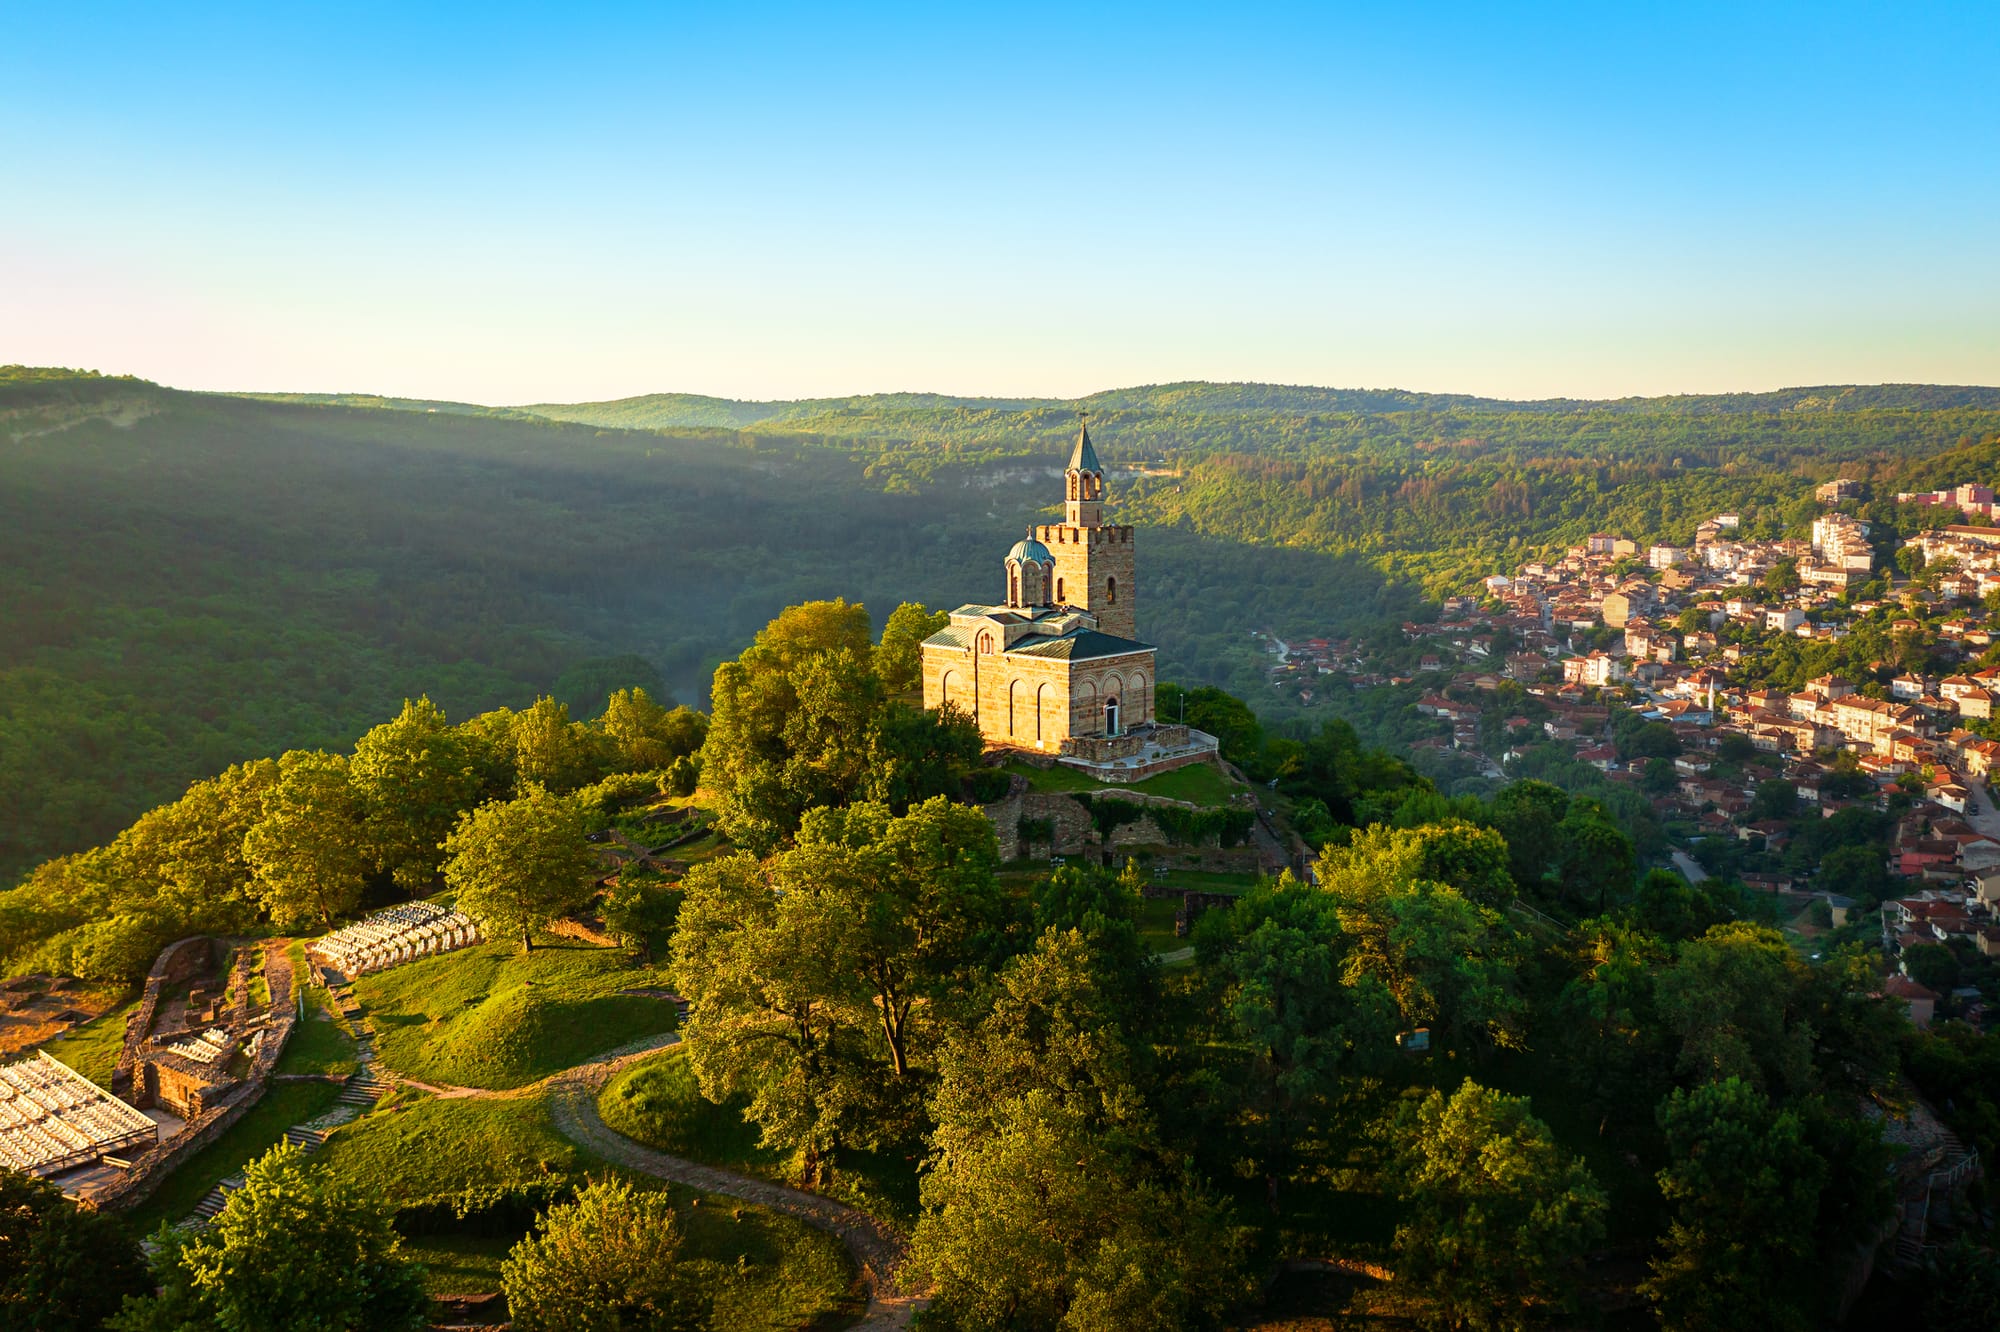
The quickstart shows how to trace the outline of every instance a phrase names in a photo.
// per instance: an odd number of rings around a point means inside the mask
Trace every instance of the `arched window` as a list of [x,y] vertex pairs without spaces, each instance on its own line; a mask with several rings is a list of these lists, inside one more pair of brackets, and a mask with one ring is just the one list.
[[1106,598],[1108,604],[1117,604],[1117,584],[1115,576],[1107,579]]
[[1056,581],[1055,599],[1056,604],[1065,604],[1065,580],[1059,577]]
[[981,654],[991,654],[994,648],[994,641],[991,632],[981,632],[978,641],[978,649]]
[[1017,571],[1010,571],[1009,578],[1009,605],[1020,605],[1019,584],[1019,576]]
[[1119,702],[1117,697],[1113,696],[1106,699],[1104,706],[1105,728],[1105,734],[1111,738],[1120,735],[1119,722]]

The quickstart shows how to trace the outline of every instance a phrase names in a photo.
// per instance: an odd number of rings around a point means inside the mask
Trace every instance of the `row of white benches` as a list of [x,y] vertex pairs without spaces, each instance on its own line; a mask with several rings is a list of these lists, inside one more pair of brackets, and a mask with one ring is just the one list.
[[484,941],[477,923],[463,913],[421,902],[388,909],[314,942],[310,950],[339,973],[353,977]]
[[48,1174],[118,1151],[156,1141],[158,1131],[153,1119],[102,1090],[44,1052],[35,1058],[0,1067],[0,1162],[29,1173]]

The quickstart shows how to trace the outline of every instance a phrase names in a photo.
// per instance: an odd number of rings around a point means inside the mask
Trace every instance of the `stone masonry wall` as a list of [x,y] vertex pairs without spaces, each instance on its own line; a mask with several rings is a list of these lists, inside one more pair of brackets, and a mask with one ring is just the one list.
[[110,1090],[119,1097],[130,1099],[140,1045],[150,1033],[161,997],[167,987],[183,982],[205,970],[212,964],[220,942],[208,936],[193,936],[169,944],[157,957],[145,980],[140,1001],[127,1023],[123,1048],[113,1072]]

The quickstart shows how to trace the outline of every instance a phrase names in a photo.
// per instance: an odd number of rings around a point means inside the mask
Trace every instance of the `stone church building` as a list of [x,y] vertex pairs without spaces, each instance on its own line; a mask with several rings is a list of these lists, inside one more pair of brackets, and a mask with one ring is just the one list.
[[1081,428],[1067,468],[1064,522],[1037,526],[1010,549],[1004,561],[1005,599],[1000,605],[967,604],[951,612],[948,625],[922,644],[924,705],[933,709],[951,703],[974,718],[989,746],[1046,754],[1110,780],[1130,780],[1212,756],[1214,739],[1179,725],[1160,726],[1154,717],[1155,647],[1137,639],[1137,582],[1133,527],[1103,522],[1106,493],[1104,474],[1086,426]]

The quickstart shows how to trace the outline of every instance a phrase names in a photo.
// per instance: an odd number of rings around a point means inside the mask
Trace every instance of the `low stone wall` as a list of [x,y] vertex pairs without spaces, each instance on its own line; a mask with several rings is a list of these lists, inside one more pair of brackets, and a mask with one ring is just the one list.
[[206,935],[185,938],[168,945],[156,959],[145,980],[139,1005],[128,1019],[122,1051],[113,1072],[110,1090],[115,1095],[129,1100],[141,1044],[151,1031],[163,992],[169,986],[188,980],[211,966],[220,942]]
[[243,1117],[261,1099],[297,1019],[291,1008],[273,1008],[271,1019],[247,1078],[225,1104],[206,1110],[174,1137],[136,1156],[124,1177],[98,1194],[91,1203],[100,1210],[118,1210],[138,1205],[155,1192],[164,1178],[186,1158],[216,1140]]
[[[1032,792],[1026,779],[1016,775],[1007,797],[980,808],[994,825],[1002,861],[1014,861],[1030,855],[1089,856],[1143,849],[1151,853],[1155,863],[1181,868],[1226,873],[1256,873],[1259,863],[1254,848],[1184,847],[1170,845],[1164,830],[1149,815],[1116,826],[1108,838],[1100,834],[1088,808],[1071,794]],[[1109,790],[1091,793],[1093,799],[1108,799],[1140,806],[1198,809],[1203,807],[1187,801],[1128,791]],[[1022,821],[1046,823],[1054,834],[1051,841],[1024,842],[1019,830]],[[1253,800],[1247,794],[1231,804],[1247,808]]]

